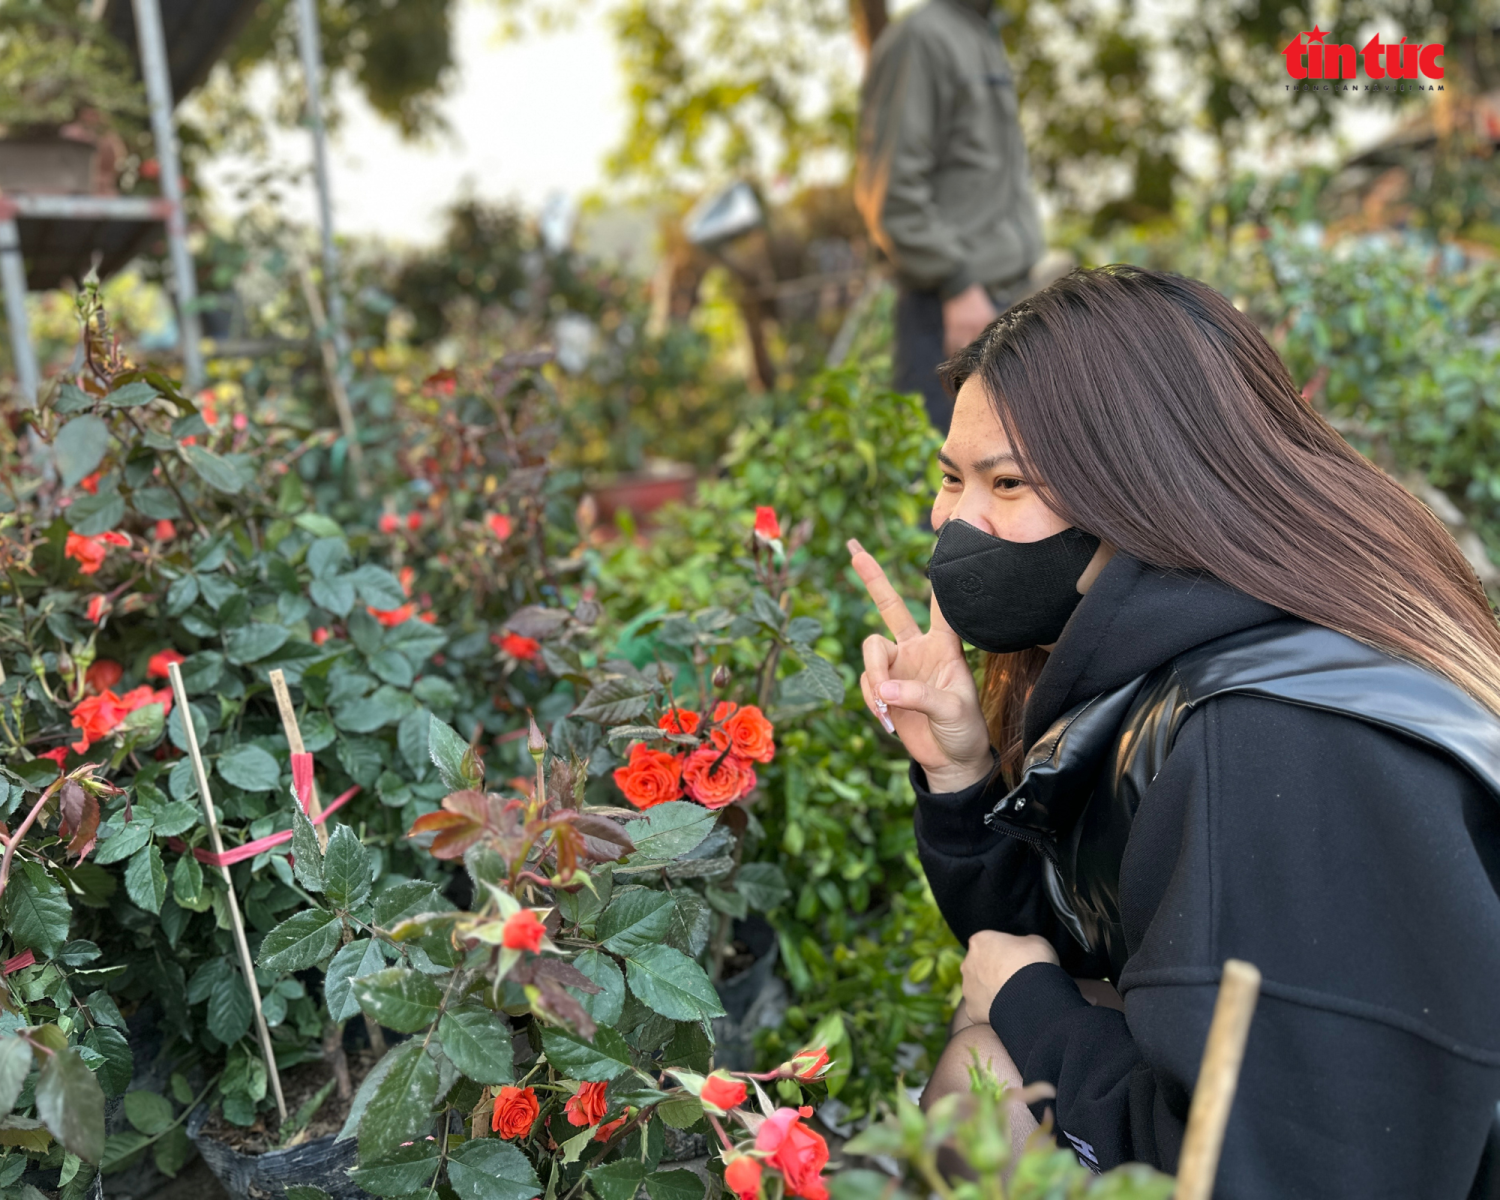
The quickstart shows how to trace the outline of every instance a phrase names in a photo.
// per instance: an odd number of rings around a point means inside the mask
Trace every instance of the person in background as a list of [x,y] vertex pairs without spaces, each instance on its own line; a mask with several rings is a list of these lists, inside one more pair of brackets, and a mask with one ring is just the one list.
[[896,306],[894,385],[900,391],[921,391],[934,427],[946,434],[954,404],[937,375],[938,364],[977,337],[998,314],[1029,291],[1029,272],[1044,250],[1041,221],[1032,190],[1013,77],[991,17],[992,0],[931,0],[885,29],[874,45],[862,97],[855,199],[872,236],[895,266],[900,289]]

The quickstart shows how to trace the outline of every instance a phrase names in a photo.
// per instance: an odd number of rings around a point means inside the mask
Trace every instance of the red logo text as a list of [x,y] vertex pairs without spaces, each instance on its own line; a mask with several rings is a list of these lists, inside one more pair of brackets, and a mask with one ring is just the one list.
[[1438,63],[1445,53],[1443,44],[1412,44],[1404,37],[1400,43],[1382,43],[1379,34],[1374,35],[1358,52],[1353,45],[1324,43],[1328,33],[1315,26],[1313,30],[1300,33],[1284,50],[1287,72],[1292,79],[1355,79],[1361,66],[1368,79],[1444,79],[1444,68]]

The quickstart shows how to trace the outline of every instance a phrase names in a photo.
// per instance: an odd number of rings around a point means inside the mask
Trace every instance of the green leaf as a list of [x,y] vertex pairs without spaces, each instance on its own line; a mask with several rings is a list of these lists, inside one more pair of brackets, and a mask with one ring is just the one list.
[[781,699],[791,703],[802,703],[814,701],[841,702],[845,694],[844,678],[828,660],[810,651],[798,651],[804,662],[804,669],[781,681],[780,688]]
[[608,726],[626,723],[642,715],[649,707],[651,693],[656,689],[652,681],[643,677],[626,676],[607,680],[593,688],[573,711],[572,716]]
[[403,717],[398,728],[397,740],[400,753],[419,781],[423,778],[431,761],[428,756],[430,712],[419,708]]
[[356,569],[350,576],[358,590],[361,599],[366,605],[381,610],[392,610],[398,608],[407,600],[399,580],[388,570],[375,564],[367,564]]
[[753,909],[764,912],[775,908],[791,895],[781,868],[774,863],[748,863],[741,866],[735,879],[735,887]]
[[645,1177],[644,1183],[651,1200],[703,1200],[705,1193],[704,1183],[692,1171],[682,1169],[653,1172]]
[[349,910],[362,903],[369,895],[371,887],[371,871],[370,860],[357,835],[348,826],[339,825],[330,836],[323,863],[324,892],[329,902],[339,909]]
[[520,1149],[511,1143],[493,1138],[481,1138],[464,1143],[451,1153],[448,1169],[449,1182],[461,1200],[534,1200],[543,1190],[530,1163]]
[[612,1028],[602,1026],[597,1029],[593,1042],[563,1027],[543,1027],[541,1032],[543,1047],[550,1063],[572,1078],[588,1081],[612,1080],[632,1069],[630,1049],[622,1036]]
[[803,616],[794,618],[788,623],[785,633],[788,639],[795,643],[811,644],[821,636],[823,629],[822,623],[815,618]]
[[182,516],[181,509],[176,497],[169,489],[160,487],[141,487],[135,489],[131,498],[133,507],[144,516],[152,520],[176,520]]
[[[438,1067],[419,1040],[412,1040],[392,1049],[386,1056],[392,1061],[369,1100],[358,1127],[360,1160],[376,1161],[405,1142],[419,1140],[431,1131],[433,1123],[432,1109],[438,1090]],[[537,1195],[534,1191],[525,1200]]]
[[224,635],[224,653],[230,662],[241,665],[251,663],[266,657],[282,647],[290,636],[290,631],[283,626],[267,623],[253,622],[230,631]]
[[712,915],[708,905],[699,894],[687,888],[677,888],[674,893],[675,910],[665,941],[695,959],[706,947],[712,924]]
[[354,981],[353,990],[361,1008],[382,1025],[402,1033],[413,1033],[426,1028],[437,1018],[443,995],[435,984],[418,972],[402,967],[390,967]]
[[462,762],[469,745],[448,725],[434,717],[430,721],[428,737],[429,756],[438,769],[443,783],[453,791],[466,787],[462,768]]
[[241,744],[220,755],[216,763],[216,771],[219,776],[236,787],[249,792],[265,792],[277,789],[280,783],[281,773],[276,760],[267,750],[252,744]]
[[104,1155],[100,1165],[102,1173],[109,1174],[131,1165],[150,1141],[146,1136],[130,1130],[107,1135]]
[[171,1129],[155,1141],[152,1147],[153,1160],[158,1170],[169,1177],[175,1177],[178,1171],[187,1163],[194,1149],[185,1129],[180,1125]]
[[315,579],[325,579],[336,573],[349,556],[348,542],[341,536],[331,536],[316,539],[308,549],[306,557],[307,566]]
[[673,1020],[694,1021],[725,1015],[712,984],[696,962],[669,946],[657,945],[640,948],[627,958],[627,973],[630,989],[652,1010]]
[[348,615],[353,607],[355,599],[355,590],[352,582],[345,575],[314,580],[309,587],[309,594],[314,603],[334,614],[343,617]]
[[595,950],[588,950],[578,955],[571,964],[601,989],[598,993],[589,994],[576,992],[579,1002],[599,1026],[614,1027],[620,1019],[625,998],[625,982],[621,970],[607,955]]
[[294,524],[317,537],[342,537],[343,531],[337,522],[321,514],[315,513],[303,513],[294,518]]
[[[83,1044],[100,1055],[104,1061],[96,1068],[95,1072],[105,1093],[110,1096],[119,1095],[128,1087],[133,1075],[133,1055],[124,1035],[117,1029],[98,1024],[83,1038]],[[0,1111],[5,1107],[0,1102]]]
[[674,1096],[658,1105],[657,1113],[666,1125],[676,1129],[688,1129],[703,1118],[703,1109],[699,1100],[691,1096]]
[[646,822],[631,822],[630,835],[637,848],[631,859],[632,863],[644,860],[673,860],[696,848],[712,831],[717,821],[717,813],[690,802],[670,801],[648,809]]
[[330,1017],[333,1021],[344,1021],[360,1012],[359,1003],[353,992],[352,981],[357,978],[375,973],[383,967],[385,961],[377,943],[372,938],[352,941],[340,949],[328,966],[324,982],[324,993]]
[[141,380],[137,380],[112,391],[103,398],[103,402],[109,407],[118,408],[136,407],[147,404],[159,396],[157,390],[148,383]]
[[372,733],[403,718],[411,709],[414,703],[408,695],[388,685],[384,685],[370,696],[341,705],[333,714],[334,723],[341,729],[356,733]]
[[285,1189],[286,1200],[333,1200],[331,1194],[325,1190],[311,1185],[288,1185]]
[[125,1116],[132,1126],[140,1132],[152,1136],[162,1133],[172,1124],[173,1118],[172,1104],[163,1096],[147,1090],[135,1090],[126,1093],[123,1100]]
[[4,925],[18,950],[30,948],[47,958],[54,956],[66,942],[71,914],[66,892],[41,865],[31,861],[14,862],[8,885],[3,895]]
[[242,490],[246,481],[239,469],[233,463],[201,446],[179,444],[179,450],[195,473],[215,490],[228,494],[236,494]]
[[387,931],[406,918],[427,912],[444,912],[453,910],[453,906],[438,891],[435,885],[422,880],[408,880],[385,888],[376,897],[374,903],[374,924]]
[[294,797],[290,806],[292,810],[292,841],[293,869],[295,877],[303,887],[312,892],[321,892],[323,888],[323,856],[314,827],[299,802]]
[[72,384],[63,384],[53,405],[54,412],[66,415],[92,409],[96,403],[96,399]]
[[207,1022],[209,1032],[227,1045],[237,1042],[249,1031],[253,1015],[253,1002],[245,982],[239,971],[230,967],[217,976],[208,995]]
[[626,1159],[613,1162],[589,1171],[588,1177],[590,1185],[602,1200],[633,1200],[637,1193],[647,1173],[645,1164],[638,1160]]
[[509,1084],[514,1082],[513,1056],[510,1030],[501,1018],[479,1005],[465,1005],[445,1012],[438,1027],[438,1036],[445,1054],[464,1075],[478,1083],[489,1085]]
[[339,738],[336,750],[338,761],[355,782],[367,787],[374,785],[384,765],[379,742],[366,737]]
[[200,811],[198,807],[181,801],[174,801],[152,809],[152,824],[154,832],[161,836],[171,837],[179,835],[196,826],[200,818]]
[[440,1150],[437,1142],[422,1139],[409,1146],[401,1146],[387,1152],[383,1159],[351,1170],[350,1177],[359,1188],[371,1195],[396,1198],[427,1191],[439,1162]]
[[323,910],[307,910],[296,914],[270,931],[262,942],[257,964],[271,970],[291,972],[313,966],[332,953],[339,946],[342,924],[334,914]]
[[77,417],[62,426],[53,442],[53,452],[63,489],[70,489],[97,468],[108,448],[109,438],[108,426],[100,417],[89,414]]
[[52,1054],[42,1065],[35,1093],[36,1114],[65,1148],[87,1162],[98,1164],[102,1158],[105,1140],[104,1119],[104,1096],[100,1084],[75,1050],[68,1048]]
[[137,810],[133,820],[118,827],[118,832],[103,833],[92,861],[99,865],[107,865],[131,857],[149,841],[154,826],[150,819]]
[[125,873],[125,886],[127,894],[136,905],[158,916],[166,897],[167,879],[159,847],[153,842],[136,853],[131,859]]
[[17,1036],[0,1037],[0,1117],[11,1111],[30,1071],[32,1062],[32,1052],[29,1044]]
[[116,489],[101,489],[97,494],[80,496],[67,510],[67,520],[74,532],[84,536],[94,536],[114,529],[125,516],[126,507],[124,499]]
[[369,658],[370,669],[385,682],[399,688],[410,688],[415,674],[410,662],[405,655],[395,649],[382,649]]
[[668,930],[673,914],[673,899],[666,893],[645,888],[631,888],[620,892],[597,920],[596,936],[606,949],[618,955],[627,955],[637,947],[661,943]]

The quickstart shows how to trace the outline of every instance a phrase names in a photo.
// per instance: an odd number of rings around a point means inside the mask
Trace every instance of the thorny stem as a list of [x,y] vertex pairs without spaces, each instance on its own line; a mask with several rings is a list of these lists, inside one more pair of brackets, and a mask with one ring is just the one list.
[[606,1144],[585,1168],[583,1175],[575,1185],[563,1196],[562,1200],[572,1200],[584,1185],[592,1168],[597,1167],[619,1142],[643,1122],[654,1110],[654,1105],[642,1109],[622,1127],[614,1133]]
[[1,833],[0,840],[5,846],[3,857],[0,857],[0,896],[2,896],[7,885],[12,861],[16,850],[21,840],[35,822],[44,807],[53,797],[67,777],[61,775],[44,792],[14,833],[8,839]]
[[720,1138],[725,1149],[729,1150],[733,1150],[734,1146],[732,1141],[727,1134],[716,1115],[705,1111],[705,1115],[713,1128]]

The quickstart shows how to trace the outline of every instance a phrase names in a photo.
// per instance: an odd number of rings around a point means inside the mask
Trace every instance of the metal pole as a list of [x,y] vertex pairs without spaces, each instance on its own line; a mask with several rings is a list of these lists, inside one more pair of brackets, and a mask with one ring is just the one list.
[[158,0],[133,0],[142,71],[146,86],[163,196],[171,205],[166,224],[178,306],[186,387],[193,393],[205,383],[194,267],[187,243],[187,231],[177,145],[172,119],[173,101]]
[[40,381],[39,372],[30,341],[26,304],[27,289],[17,223],[11,215],[0,216],[0,284],[2,284],[13,357],[24,406],[34,408],[38,401]]
[[334,239],[330,179],[327,158],[326,133],[321,104],[322,71],[320,37],[316,0],[297,0],[299,43],[305,78],[307,118],[313,141],[315,176],[318,195],[324,286],[327,296],[326,308],[331,336],[338,354],[340,376],[347,388],[348,345],[344,329],[344,305],[338,282],[338,256]]

